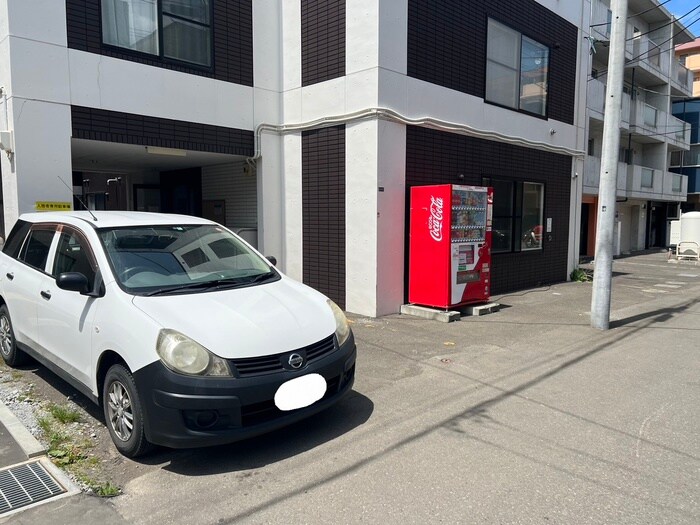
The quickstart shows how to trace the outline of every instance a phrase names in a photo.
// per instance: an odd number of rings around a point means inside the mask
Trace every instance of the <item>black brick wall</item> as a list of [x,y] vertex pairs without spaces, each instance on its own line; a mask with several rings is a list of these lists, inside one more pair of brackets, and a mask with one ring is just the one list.
[[68,48],[75,49],[159,67],[249,86],[253,84],[252,0],[214,0],[213,31],[214,48],[212,69],[201,68],[156,57],[102,45],[100,0],[66,0]]
[[578,29],[533,0],[408,0],[408,75],[412,77],[482,98],[485,96],[485,82],[487,39],[487,19],[492,18],[517,30],[529,37],[550,47],[550,59],[548,101],[548,117],[572,125],[574,117]]
[[345,198],[345,126],[302,132],[302,209],[303,231],[303,282],[328,296],[344,309],[346,297],[346,289],[345,285],[346,273],[345,261],[346,257]]
[[345,76],[345,0],[301,0],[302,85],[305,86],[343,76]]
[[72,134],[74,138],[131,144],[172,148],[237,155],[253,156],[254,147],[254,135],[252,131],[132,114],[77,106],[71,106]]
[[[569,210],[571,163],[570,157],[537,150],[422,128],[409,125],[407,129],[406,163],[407,210],[406,215],[408,221],[410,207],[409,188],[415,185],[448,184],[482,185],[482,177],[537,182],[545,184],[544,218],[552,217],[552,241],[548,240],[545,233],[542,251],[494,254],[492,262],[492,294],[497,295],[520,289],[566,280],[569,227]],[[408,250],[408,237],[406,243],[406,254]]]

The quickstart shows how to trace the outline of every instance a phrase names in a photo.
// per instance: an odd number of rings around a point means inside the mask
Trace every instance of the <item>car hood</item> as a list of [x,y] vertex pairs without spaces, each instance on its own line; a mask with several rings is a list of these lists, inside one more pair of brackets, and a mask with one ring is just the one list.
[[225,358],[257,357],[294,350],[314,343],[334,333],[335,329],[335,319],[326,301],[326,297],[311,288],[283,276],[279,281],[249,287],[218,291],[153,297],[134,296],[133,304],[163,327],[175,330],[191,338],[215,354]]

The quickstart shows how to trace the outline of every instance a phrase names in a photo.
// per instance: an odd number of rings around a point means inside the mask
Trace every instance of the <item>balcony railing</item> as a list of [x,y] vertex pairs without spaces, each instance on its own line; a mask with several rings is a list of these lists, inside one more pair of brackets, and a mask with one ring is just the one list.
[[693,89],[693,72],[688,69],[679,61],[674,59],[672,62],[672,71],[671,78],[672,84],[685,94],[690,95]]
[[670,172],[664,172],[663,177],[663,196],[664,200],[668,200],[685,201],[687,197],[688,176]]
[[594,0],[591,18],[591,29],[594,34],[593,36],[607,40],[610,36],[612,17],[612,13],[608,6],[604,4],[601,0]]
[[648,167],[636,165],[632,165],[629,169],[628,189],[627,194],[628,197],[652,200],[669,201],[681,202],[687,199],[687,176]]
[[[591,156],[586,156],[584,168],[584,179],[583,184],[588,194],[598,194],[600,183],[601,159],[599,157]],[[628,164],[618,161],[616,189],[617,188],[616,196],[623,197],[626,195],[628,174]]]
[[[602,119],[605,110],[606,90],[606,84],[596,79],[588,81],[587,107],[592,111],[598,113],[598,119]],[[631,98],[628,93],[622,93],[621,123],[626,129],[630,122],[630,116]]]
[[640,66],[647,70],[652,72],[661,79],[665,79],[669,76],[668,69],[668,56],[670,49],[666,48],[667,44],[660,42],[656,42],[645,35],[640,35],[633,38],[632,64]]
[[633,105],[630,123],[633,131],[638,135],[645,137],[647,142],[663,142],[686,149],[688,147],[690,139],[690,125],[668,113],[646,103],[641,100],[637,100]]
[[669,114],[667,117],[667,123],[665,136],[668,142],[683,147],[688,147],[690,140],[690,132],[691,134],[690,124]]

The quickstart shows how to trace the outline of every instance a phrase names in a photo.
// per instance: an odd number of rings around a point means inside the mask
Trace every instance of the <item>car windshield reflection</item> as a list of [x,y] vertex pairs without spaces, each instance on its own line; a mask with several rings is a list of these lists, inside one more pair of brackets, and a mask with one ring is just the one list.
[[197,293],[258,284],[279,279],[279,274],[262,258],[236,237],[223,227],[212,224],[208,225],[156,226],[105,228],[98,231],[116,278],[122,288],[127,292],[140,295],[158,295],[176,293]]

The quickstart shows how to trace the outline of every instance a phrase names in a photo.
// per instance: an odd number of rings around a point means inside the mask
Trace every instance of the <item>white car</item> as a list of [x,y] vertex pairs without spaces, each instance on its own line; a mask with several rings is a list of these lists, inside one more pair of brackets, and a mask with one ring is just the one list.
[[283,275],[266,259],[222,225],[195,217],[133,212],[69,212],[23,214],[10,233],[0,255],[0,354],[9,366],[19,365],[28,353],[103,407],[107,427],[118,450],[130,458],[143,454],[154,444],[177,448],[228,443],[279,428],[327,408],[351,390],[354,380],[356,349],[353,334],[341,309],[320,293]]

